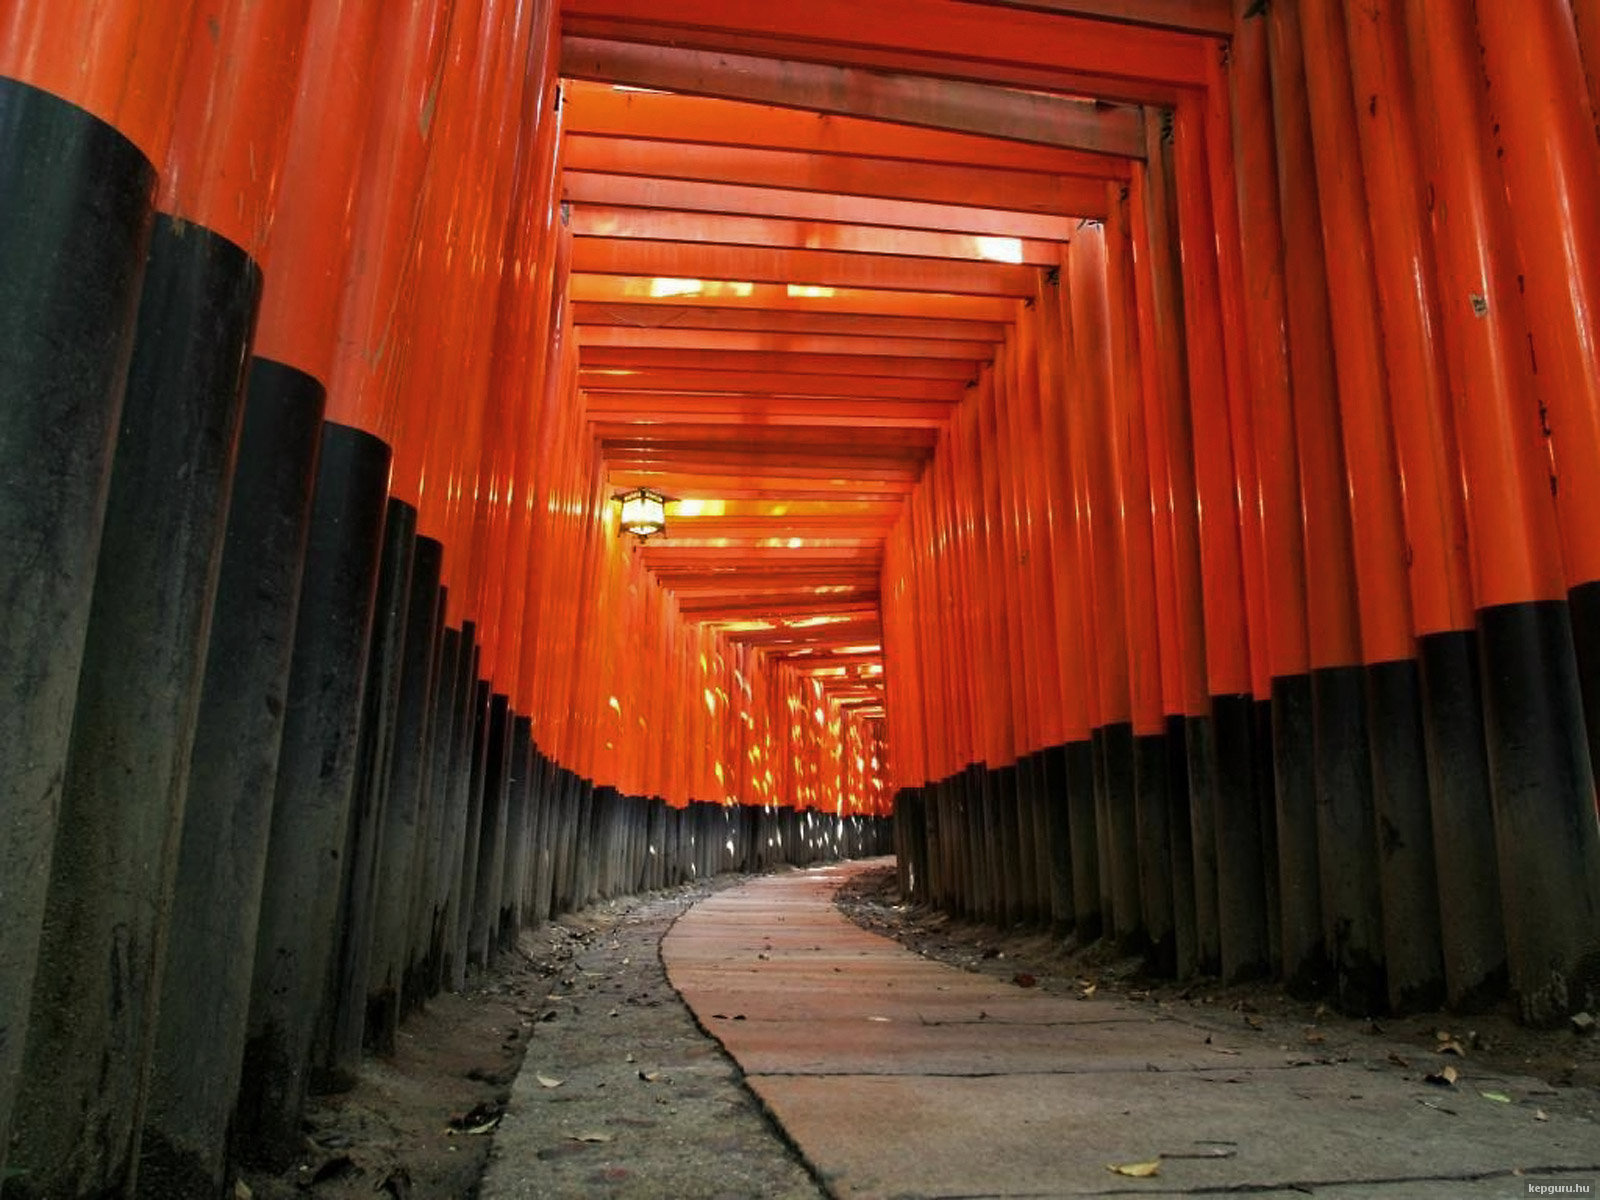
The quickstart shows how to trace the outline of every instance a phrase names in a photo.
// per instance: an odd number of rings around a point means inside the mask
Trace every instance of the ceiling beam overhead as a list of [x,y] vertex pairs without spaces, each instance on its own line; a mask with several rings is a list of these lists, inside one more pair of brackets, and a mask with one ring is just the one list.
[[1060,263],[1059,242],[1036,239],[987,238],[965,234],[740,215],[710,214],[610,205],[574,204],[568,226],[575,236],[723,244],[788,249],[808,249],[973,261],[998,261],[1052,267]]
[[1126,158],[1142,158],[1146,150],[1140,108],[973,83],[732,53],[571,36],[563,39],[561,70],[574,78],[881,121]]
[[827,337],[870,345],[876,340],[907,342],[914,338],[940,344],[999,343],[1007,332],[1001,323],[949,319],[860,315],[848,313],[718,309],[705,306],[633,303],[580,302],[571,307],[580,338],[599,338],[603,332],[620,336],[679,333],[691,337],[706,331],[804,337]]
[[781,250],[672,242],[576,237],[572,241],[572,270],[593,274],[780,284],[806,287],[931,292],[1025,299],[1035,294],[1041,269],[1006,263],[884,257],[819,250]]
[[580,369],[629,368],[640,370],[767,372],[802,375],[837,375],[956,380],[964,385],[976,375],[975,360],[937,357],[736,350],[711,347],[642,347],[584,346],[580,356]]
[[569,282],[569,296],[573,301],[651,303],[683,307],[736,308],[840,315],[925,317],[1010,323],[1022,302],[1014,297],[967,295],[839,287],[824,289],[787,284],[636,275],[574,273]]
[[972,3],[1011,9],[1022,9],[1085,17],[1224,38],[1230,37],[1233,30],[1233,0],[967,0]]
[[766,217],[1055,241],[1069,240],[1080,223],[1078,218],[975,207],[961,203],[939,203],[829,194],[825,192],[633,175],[568,170],[562,174],[563,196],[569,203],[652,208],[658,210]]
[[908,428],[935,430],[943,428],[953,408],[954,401],[923,402],[876,398],[871,400],[826,397],[702,395],[655,392],[645,396],[635,392],[587,390],[586,399],[588,417],[612,423],[625,423],[643,429],[658,423],[760,426],[775,425],[829,427],[847,424],[863,428]]
[[846,197],[898,200],[1078,218],[1103,218],[1109,210],[1108,181],[1099,177],[921,163],[890,159],[568,134],[563,140],[562,164],[573,171],[830,193]]
[[613,325],[576,325],[578,346],[586,356],[600,350],[690,350],[761,353],[766,355],[875,357],[888,355],[906,359],[988,361],[995,351],[992,341],[944,341],[928,339],[726,330],[698,328],[643,328]]
[[593,36],[597,28],[610,29],[601,35],[628,41],[657,41],[698,48],[718,48],[717,34],[742,35],[748,45],[795,43],[812,46],[812,52],[791,57],[839,62],[850,47],[889,60],[899,51],[948,62],[984,63],[997,75],[1006,64],[1071,75],[1096,83],[1082,95],[1120,95],[1119,82],[1128,89],[1203,85],[1217,49],[1214,39],[1104,20],[1104,12],[1086,14],[1018,8],[999,21],[987,6],[958,0],[876,0],[865,6],[857,0],[807,0],[805,4],[751,3],[747,0],[562,0],[563,28],[577,36]]

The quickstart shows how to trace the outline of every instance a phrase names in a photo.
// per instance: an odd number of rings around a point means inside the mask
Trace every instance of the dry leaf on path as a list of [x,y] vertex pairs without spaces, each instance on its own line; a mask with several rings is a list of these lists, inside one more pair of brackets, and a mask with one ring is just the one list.
[[563,1080],[554,1078],[541,1074],[537,1074],[536,1079],[540,1086],[547,1089],[557,1088],[563,1084]]
[[1437,1086],[1452,1087],[1456,1084],[1459,1076],[1454,1067],[1447,1065],[1437,1072],[1431,1073],[1424,1076],[1424,1081]]
[[606,1143],[613,1140],[613,1135],[609,1133],[593,1131],[569,1135],[569,1140],[587,1143]]
[[1160,1159],[1145,1162],[1128,1164],[1106,1164],[1108,1170],[1119,1175],[1137,1178],[1145,1178],[1158,1175],[1160,1168]]

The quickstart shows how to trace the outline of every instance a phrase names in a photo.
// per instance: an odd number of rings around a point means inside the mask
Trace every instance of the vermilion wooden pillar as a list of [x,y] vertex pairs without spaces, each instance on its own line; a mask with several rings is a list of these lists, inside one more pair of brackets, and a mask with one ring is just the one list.
[[[1600,834],[1595,820],[1593,772],[1583,731],[1579,678],[1563,591],[1561,542],[1539,412],[1546,385],[1533,366],[1559,373],[1560,365],[1526,355],[1531,327],[1549,336],[1573,329],[1573,316],[1550,302],[1555,264],[1530,261],[1520,240],[1540,235],[1521,229],[1515,198],[1539,187],[1495,166],[1501,153],[1528,153],[1532,127],[1519,105],[1550,95],[1547,75],[1508,74],[1507,46],[1488,51],[1491,86],[1485,94],[1468,14],[1414,4],[1406,5],[1407,43],[1418,89],[1424,163],[1437,201],[1433,213],[1442,297],[1453,297],[1444,324],[1466,502],[1484,708],[1510,977],[1526,1019],[1545,1023],[1593,999],[1571,993],[1566,968],[1590,941],[1600,912]],[[1556,14],[1542,9],[1519,31],[1494,24],[1492,32],[1522,46],[1539,43]],[[1569,134],[1542,129],[1537,139],[1561,143]],[[1563,287],[1579,284],[1583,267],[1575,265]],[[1589,215],[1571,211],[1574,230]],[[1493,120],[1501,121],[1499,145],[1492,136]],[[1559,186],[1560,174],[1541,181]]]

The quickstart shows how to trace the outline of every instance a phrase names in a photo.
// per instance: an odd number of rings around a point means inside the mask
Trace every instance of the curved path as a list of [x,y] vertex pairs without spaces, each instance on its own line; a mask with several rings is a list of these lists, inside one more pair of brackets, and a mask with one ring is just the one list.
[[[1556,1108],[1551,1089],[1535,1080],[1473,1075],[1468,1063],[1457,1086],[1441,1089],[1385,1059],[1390,1046],[1374,1038],[1370,1059],[1321,1061],[1270,1034],[1212,1032],[1144,1005],[1041,993],[939,964],[852,924],[831,902],[838,883],[867,864],[850,864],[760,878],[703,901],[681,917],[661,944],[669,977],[706,1029],[719,1039],[826,1187],[839,1197],[944,1197],[1217,1194],[1442,1198],[1523,1196],[1525,1178],[1600,1183],[1600,1127],[1584,1114]],[[1159,1175],[1125,1179],[1106,1168],[1160,1160]]]

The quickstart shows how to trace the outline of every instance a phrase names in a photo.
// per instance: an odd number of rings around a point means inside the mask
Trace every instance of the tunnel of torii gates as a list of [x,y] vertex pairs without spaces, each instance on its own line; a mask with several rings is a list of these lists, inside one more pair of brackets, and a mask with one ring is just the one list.
[[[1359,1014],[1514,997],[1535,1024],[1593,1003],[1600,984],[1600,846],[1593,767],[1600,729],[1600,1],[1571,0],[0,0],[0,1127],[5,1197],[216,1196],[237,1162],[271,1166],[294,1152],[307,1090],[340,1086],[364,1049],[391,1049],[400,1017],[512,944],[519,928],[597,899],[731,870],[895,850],[908,896],[953,912],[1112,939],[1167,975],[1274,976]],[[644,485],[670,498],[667,534],[641,544],[620,529],[617,493]]]

